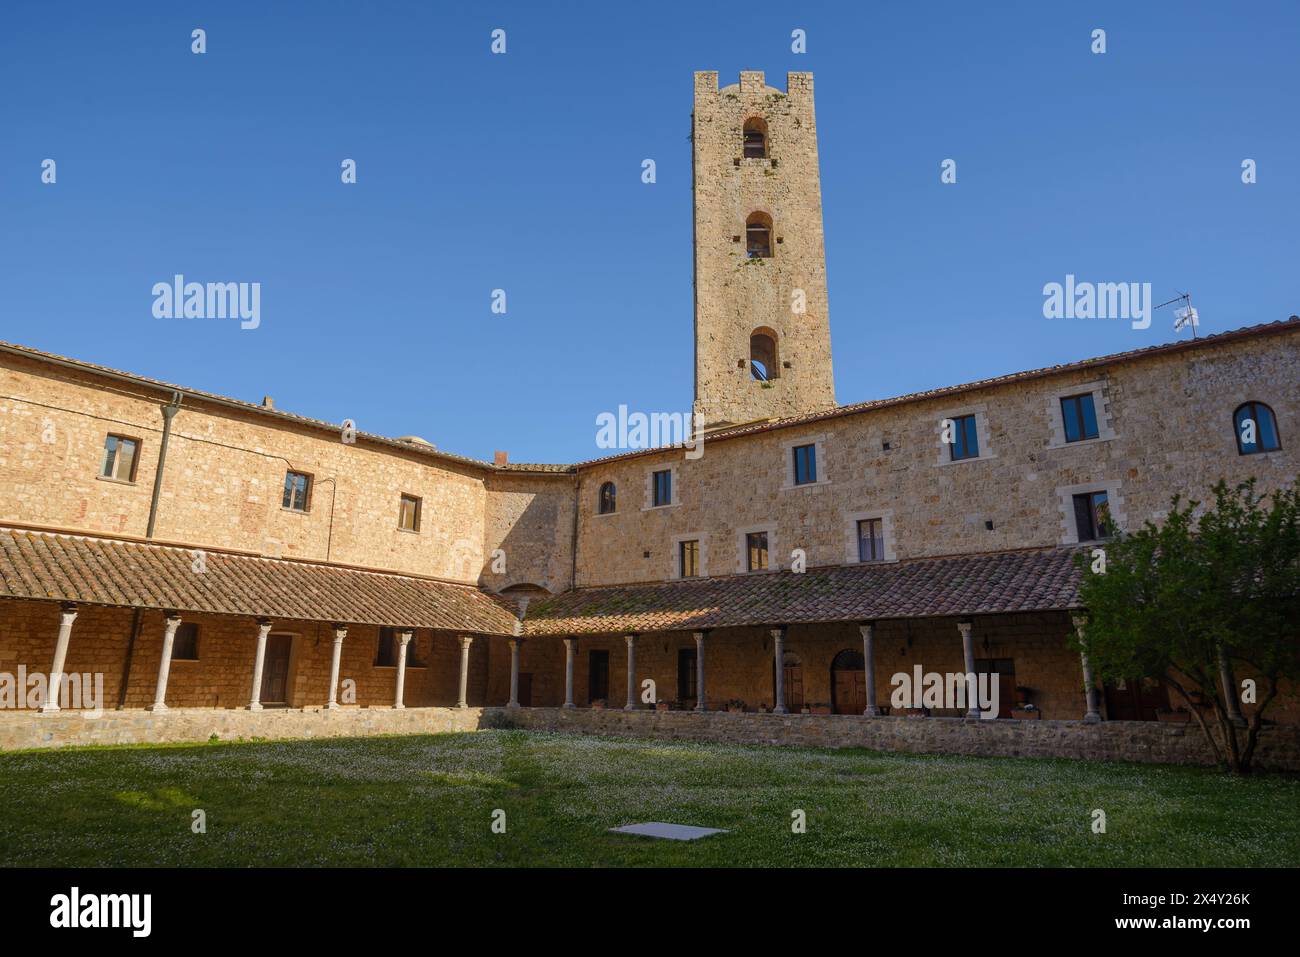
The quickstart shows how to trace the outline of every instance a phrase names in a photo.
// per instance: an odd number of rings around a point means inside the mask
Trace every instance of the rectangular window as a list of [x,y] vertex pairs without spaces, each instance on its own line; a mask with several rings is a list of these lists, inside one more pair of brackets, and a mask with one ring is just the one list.
[[418,532],[420,520],[421,499],[410,495],[402,494],[400,498],[399,515],[399,528],[406,531]]
[[198,647],[198,624],[182,622],[175,631],[172,655],[173,660],[198,660],[199,656]]
[[881,519],[859,520],[857,524],[859,561],[864,562],[884,561],[883,523]]
[[979,450],[976,421],[976,416],[972,414],[953,418],[953,440],[950,447],[952,461],[979,457]]
[[747,571],[765,570],[768,568],[768,532],[754,532],[746,534],[747,560]]
[[672,501],[672,474],[671,469],[653,472],[653,505],[656,507],[670,505]]
[[680,577],[685,578],[699,576],[699,540],[690,540],[679,542],[679,561]]
[[110,433],[106,438],[100,473],[102,477],[124,482],[134,482],[139,445],[138,440]]
[[[381,627],[375,663],[379,667],[396,667],[399,644],[399,629],[392,627]],[[418,665],[416,658],[416,637],[413,633],[411,638],[407,645],[406,662],[408,666]]]
[[1107,538],[1111,533],[1111,522],[1108,503],[1108,497],[1106,491],[1100,491],[1073,495],[1073,501],[1079,542],[1095,541]]
[[697,665],[696,648],[680,648],[678,652],[677,675],[677,697],[679,701],[695,700],[697,692]]
[[1093,394],[1088,393],[1060,399],[1065,438],[1067,442],[1075,442],[1099,437]]
[[290,471],[286,473],[283,498],[282,502],[283,508],[296,511],[306,512],[308,508],[311,484],[311,477],[307,474]]
[[817,479],[816,450],[815,444],[811,444],[793,448],[794,464],[794,484],[799,485],[815,483]]

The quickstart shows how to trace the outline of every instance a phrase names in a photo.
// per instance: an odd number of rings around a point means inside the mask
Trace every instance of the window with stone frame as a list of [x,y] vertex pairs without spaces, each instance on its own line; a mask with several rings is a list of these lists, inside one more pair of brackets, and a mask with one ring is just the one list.
[[613,514],[616,510],[616,488],[615,483],[606,481],[600,486],[598,496],[598,514]]
[[1108,500],[1108,493],[1103,490],[1077,494],[1073,495],[1073,502],[1078,542],[1098,541],[1109,537],[1113,532]]
[[199,627],[196,623],[188,622],[182,622],[177,628],[173,640],[172,659],[177,661],[194,660],[199,660]]
[[399,507],[399,518],[398,527],[402,530],[414,532],[419,532],[422,501],[419,497],[401,493]]
[[282,507],[287,510],[305,512],[309,509],[312,479],[309,474],[292,471],[287,471],[285,479],[282,501]]
[[768,544],[768,533],[764,531],[746,533],[746,567],[748,571],[756,571],[765,570],[769,567]]
[[106,437],[100,472],[101,477],[117,481],[131,483],[135,481],[138,460],[139,440],[121,435],[109,433]]

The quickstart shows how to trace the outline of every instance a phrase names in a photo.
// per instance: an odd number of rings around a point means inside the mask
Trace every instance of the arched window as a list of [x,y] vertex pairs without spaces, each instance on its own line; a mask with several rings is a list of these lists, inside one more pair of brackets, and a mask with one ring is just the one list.
[[753,117],[745,121],[743,128],[743,157],[748,158],[767,158],[767,125],[761,118]]
[[763,327],[752,332],[750,339],[750,369],[752,378],[759,381],[767,381],[780,377],[780,367],[778,361],[777,342],[775,333],[770,329]]
[[1270,407],[1260,402],[1250,401],[1238,407],[1234,414],[1235,435],[1239,454],[1244,455],[1277,450],[1281,447],[1275,415]]
[[765,214],[755,212],[748,217],[746,225],[747,258],[772,258],[771,230],[772,225],[770,217]]
[[614,482],[606,482],[601,485],[599,490],[598,509],[599,514],[607,514],[614,513],[616,509],[616,488]]

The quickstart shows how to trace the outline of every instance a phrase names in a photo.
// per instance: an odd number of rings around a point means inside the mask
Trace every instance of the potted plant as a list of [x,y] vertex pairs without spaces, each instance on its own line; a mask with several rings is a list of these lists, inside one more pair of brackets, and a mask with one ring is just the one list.
[[592,710],[604,710],[607,704],[606,699],[595,699],[591,701],[590,706]]
[[1015,691],[1016,707],[1023,710],[1030,702],[1030,697],[1033,689],[1022,686],[1016,686]]
[[1037,720],[1041,719],[1041,711],[1033,704],[1027,702],[1011,710],[1011,715],[1013,719],[1024,720]]
[[655,711],[669,711],[675,709],[673,700],[662,699],[655,702]]
[[829,703],[817,702],[810,705],[808,710],[813,714],[832,714],[832,708]]
[[725,705],[725,710],[730,713],[743,713],[746,707],[745,703],[742,699],[732,698],[727,701]]

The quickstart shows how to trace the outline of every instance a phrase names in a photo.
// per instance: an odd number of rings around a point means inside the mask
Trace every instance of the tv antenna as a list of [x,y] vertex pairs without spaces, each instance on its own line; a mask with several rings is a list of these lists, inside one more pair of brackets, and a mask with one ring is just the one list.
[[1197,330],[1199,323],[1198,314],[1191,301],[1191,293],[1182,293],[1178,296],[1154,307],[1158,309],[1181,302],[1183,306],[1175,311],[1175,331],[1181,330],[1185,326],[1190,326],[1193,338],[1197,338]]

